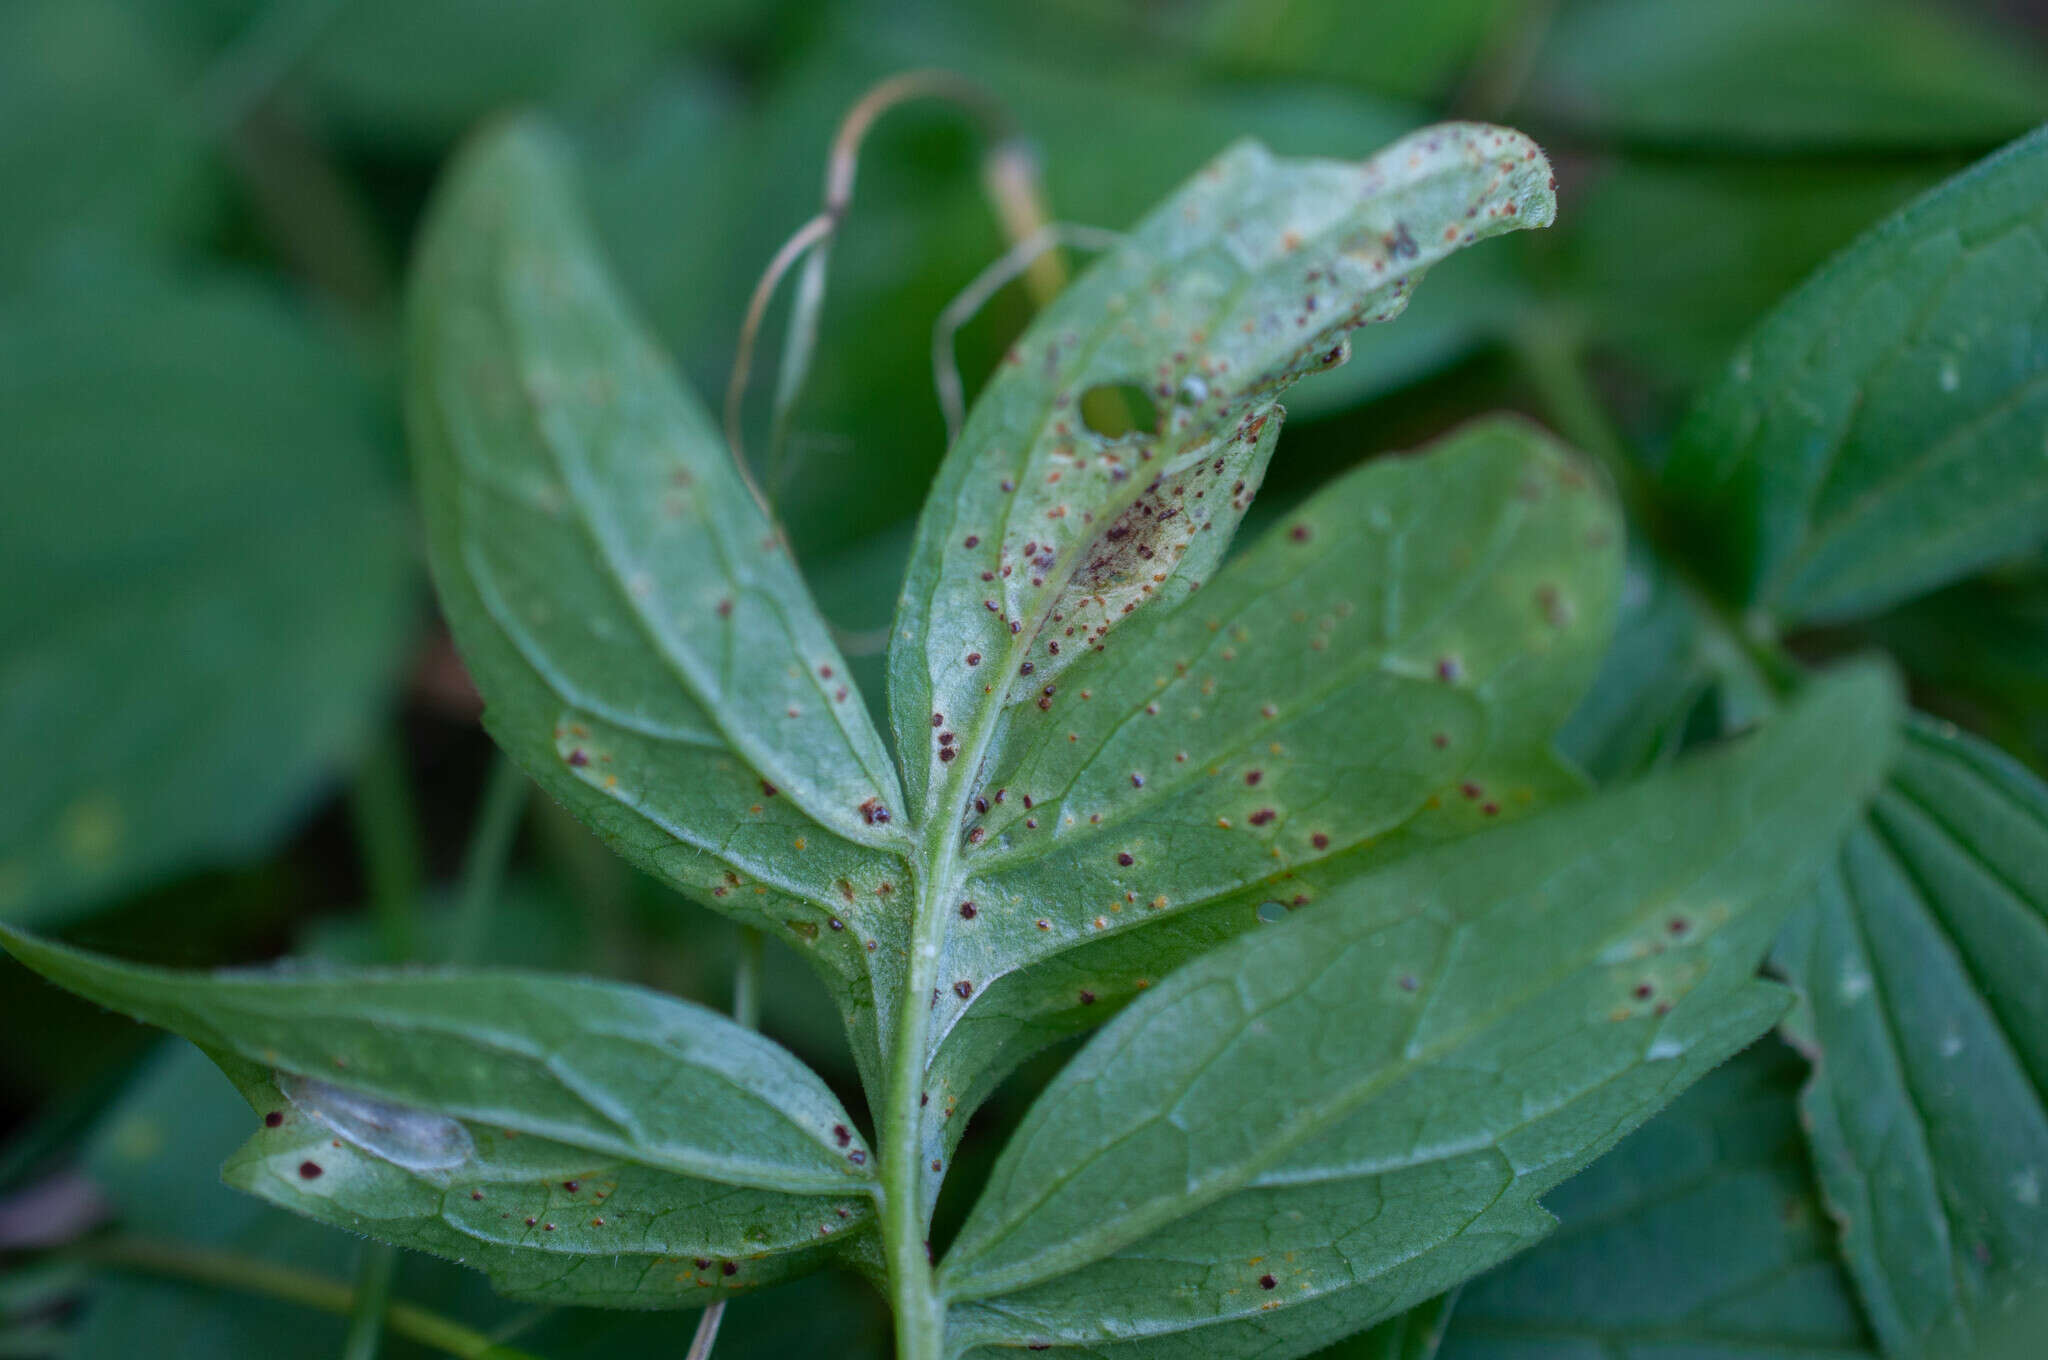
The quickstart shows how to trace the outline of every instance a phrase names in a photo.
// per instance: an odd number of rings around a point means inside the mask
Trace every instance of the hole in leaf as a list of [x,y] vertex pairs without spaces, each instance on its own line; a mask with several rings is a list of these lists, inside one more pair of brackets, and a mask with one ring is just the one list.
[[1142,388],[1133,383],[1097,385],[1084,392],[1079,400],[1079,413],[1088,431],[1106,439],[1115,440],[1157,432],[1160,420],[1159,408],[1153,398]]
[[1287,905],[1277,900],[1269,900],[1258,904],[1255,914],[1258,920],[1266,924],[1273,924],[1285,919],[1288,913]]

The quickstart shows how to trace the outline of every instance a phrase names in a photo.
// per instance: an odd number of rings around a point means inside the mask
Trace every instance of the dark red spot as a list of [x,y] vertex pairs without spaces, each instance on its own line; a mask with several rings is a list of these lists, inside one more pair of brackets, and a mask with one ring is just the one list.
[[1142,788],[1144,785],[1144,780],[1141,774],[1134,772],[1130,777],[1133,788]]
[[721,1263],[720,1269],[722,1274],[728,1278],[737,1274],[739,1269],[738,1265],[731,1261],[726,1261]]
[[1632,995],[1638,1000],[1647,1000],[1653,995],[1654,990],[1651,984],[1647,982],[1640,982],[1633,989]]
[[577,1192],[580,1188],[580,1183],[575,1180],[564,1181],[563,1186],[566,1191],[573,1194]]
[[764,779],[760,784],[764,796],[771,797],[777,796],[779,791],[777,787],[770,782]]
[[1318,832],[1312,835],[1311,842],[1314,848],[1318,850],[1323,850],[1328,848],[1330,841],[1326,834]]
[[480,1201],[484,1199],[483,1191],[478,1190],[472,1190],[470,1197],[473,1201]]
[[1120,866],[1128,867],[1134,864],[1134,857],[1128,852],[1119,852],[1117,856],[1117,861]]
[[1085,1006],[1095,1004],[1097,998],[1095,994],[1091,991],[1083,989],[1079,993],[1079,1003]]
[[1483,814],[1490,817],[1498,815],[1500,809],[1498,804],[1493,802],[1488,802],[1483,804],[1481,810]]
[[888,809],[876,798],[869,798],[860,805],[859,810],[865,822],[869,825],[877,825],[889,823],[891,814]]
[[971,981],[963,979],[955,983],[952,989],[957,996],[964,1000],[972,996],[973,986]]
[[1261,782],[1262,776],[1262,772],[1257,770],[1247,771],[1244,777],[1245,783],[1249,786],[1256,786]]
[[1685,918],[1679,917],[1671,920],[1668,924],[1668,929],[1671,934],[1678,935],[1685,933],[1689,928],[1689,923]]
[[284,1121],[284,1115],[282,1111],[271,1111],[265,1115],[264,1122],[267,1127],[274,1128],[280,1127]]
[[1265,1274],[1260,1277],[1258,1282],[1261,1288],[1269,1291],[1277,1288],[1277,1280],[1272,1274]]
[[971,667],[979,665],[981,660],[981,654],[977,652],[970,652],[966,658],[966,663]]
[[960,904],[959,915],[964,919],[974,919],[977,915],[977,909],[973,901],[965,901]]
[[1249,821],[1254,826],[1263,826],[1273,821],[1276,816],[1275,810],[1268,808],[1262,808],[1251,814]]
[[980,540],[978,536],[969,534],[964,540],[964,547],[970,549],[978,547]]
[[949,763],[957,756],[957,751],[950,747],[943,747],[938,754],[942,763]]
[[832,1130],[833,1136],[838,1145],[843,1148],[849,1146],[851,1142],[851,1132],[845,1125],[835,1125]]
[[694,1258],[694,1265],[696,1269],[701,1271],[709,1268],[712,1264],[710,1260],[706,1258]]
[[319,1178],[323,1173],[323,1168],[315,1162],[309,1160],[301,1163],[299,1173],[303,1180],[311,1180]]
[[1447,747],[1449,744],[1449,738],[1447,734],[1441,733],[1437,733],[1432,736],[1432,742],[1434,746],[1440,749]]
[[828,918],[828,927],[835,932],[839,932],[845,930],[845,923],[839,918],[835,917]]
[[1289,530],[1289,536],[1292,541],[1299,543],[1309,541],[1312,532],[1306,524],[1297,524]]

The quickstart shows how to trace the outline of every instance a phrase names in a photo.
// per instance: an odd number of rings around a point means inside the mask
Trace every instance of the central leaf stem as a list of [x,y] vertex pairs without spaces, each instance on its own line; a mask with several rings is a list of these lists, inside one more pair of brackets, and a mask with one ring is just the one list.
[[[891,1299],[896,1321],[897,1360],[944,1360],[945,1303],[936,1286],[929,1244],[923,1161],[924,1086],[935,996],[940,986],[939,968],[949,913],[960,894],[964,874],[959,859],[961,829],[989,747],[1004,723],[1001,704],[983,709],[965,735],[950,797],[939,799],[920,827],[921,853],[916,860],[910,956],[897,1012],[885,1100],[879,1117],[884,1195],[882,1228]],[[1012,643],[1002,673],[1015,663],[1016,644]]]

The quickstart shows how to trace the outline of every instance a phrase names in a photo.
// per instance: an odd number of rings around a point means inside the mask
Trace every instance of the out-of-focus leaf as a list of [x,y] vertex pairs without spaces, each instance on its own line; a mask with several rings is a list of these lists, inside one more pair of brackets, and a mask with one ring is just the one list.
[[1867,234],[1793,295],[1739,347],[1722,377],[1701,396],[1664,470],[1673,505],[1688,527],[1695,559],[1732,601],[1781,626],[1868,614],[2016,553],[2048,536],[2048,464],[2041,431],[2048,422],[2048,128],[1979,163]]
[[1773,705],[1772,696],[1725,629],[1703,614],[1704,604],[1647,546],[1635,541],[1628,552],[1614,636],[1588,693],[1559,734],[1559,749],[1600,780],[1632,776],[1669,761],[1703,725],[1708,736],[1741,728],[1763,716]]
[[1317,1360],[1433,1360],[1439,1353],[1459,1292],[1454,1289],[1382,1322],[1366,1331],[1319,1352]]
[[1794,1095],[1803,1067],[1781,1046],[1768,1040],[1713,1074],[1594,1165],[1553,1192],[1545,1202],[1562,1223],[1548,1241],[1463,1290],[1440,1354],[1442,1360],[1710,1360],[1863,1360],[1875,1354],[1833,1246],[1795,1117]]
[[1566,200],[1566,233],[1559,233],[1563,284],[1587,316],[1593,340],[1634,367],[1687,392],[1719,372],[1728,355],[1758,321],[1796,285],[1865,229],[1935,183],[1952,162],[1771,161],[1675,161],[1621,155]]
[[411,304],[410,418],[442,605],[486,704],[485,723],[536,780],[635,862],[703,902],[797,943],[833,983],[842,1007],[874,1009],[869,958],[896,959],[894,893],[908,887],[896,772],[779,534],[750,499],[725,444],[614,292],[575,202],[556,142],[530,123],[493,131],[453,170],[421,252]]
[[47,269],[79,267],[104,247],[143,246],[190,238],[212,213],[215,182],[193,89],[202,63],[168,24],[154,23],[143,7],[114,0],[12,0],[0,9],[0,181],[8,185],[9,207],[0,217],[0,289],[19,288]]
[[1422,454],[1370,462],[1296,509],[1154,631],[1073,668],[1049,712],[1023,710],[989,782],[1008,791],[980,820],[990,834],[965,892],[979,910],[950,951],[981,997],[945,1033],[930,1087],[970,1109],[985,1086],[1036,1045],[1100,1022],[1172,969],[1279,912],[1323,898],[1369,866],[1525,815],[1583,789],[1550,753],[1550,737],[1585,687],[1605,643],[1618,574],[1619,518],[1587,467],[1532,426],[1502,418],[1476,424]]
[[488,114],[541,101],[558,108],[588,107],[629,90],[659,69],[665,55],[689,43],[738,37],[770,21],[779,6],[769,0],[619,0],[593,5],[567,0],[346,0],[327,23],[292,83],[322,119],[347,138],[374,144],[439,147]]
[[1946,7],[1894,0],[1592,0],[1564,7],[1548,35],[1520,118],[1562,120],[1603,137],[1673,145],[1850,150],[1983,147],[2013,137],[2048,114],[2048,77],[2019,42],[1969,26]]
[[1802,996],[1788,1032],[1814,1059],[1814,1076],[1801,1098],[1823,1190],[1842,1225],[1842,1247],[1868,1314],[1889,1355],[1914,1357],[1940,1329],[1959,1326],[1966,1341],[1969,1317],[2019,1282],[2048,1274],[2048,962],[2048,787],[1995,749],[1954,729],[1918,718],[1907,724],[1902,758],[1863,823],[1851,835],[1814,904],[1791,921],[1774,959]]
[[354,752],[386,698],[415,607],[402,489],[371,392],[339,350],[272,299],[239,282],[177,288],[161,282],[39,290],[32,306],[0,322],[0,424],[7,428],[9,491],[0,514],[0,578],[15,584],[0,604],[0,740],[17,758],[7,798],[0,800],[0,919],[43,922],[180,869],[242,859],[271,847]]
[[1795,897],[1889,763],[1898,699],[1885,674],[1861,668],[1823,680],[1772,724],[1735,745],[1639,783],[1365,875],[1302,916],[1219,949],[1178,971],[1100,1033],[1044,1092],[1013,1139],[940,1271],[957,1345],[1062,1344],[1080,1355],[1296,1355],[1436,1294],[1547,1231],[1537,1197],[1770,1024],[1783,993],[1754,979],[1755,965]]
[[483,1268],[502,1292],[552,1301],[638,1307],[687,1307],[708,1289],[743,1290],[816,1266],[866,1221],[867,1155],[838,1101],[790,1053],[713,1011],[626,986],[529,974],[448,972],[184,975],[118,964],[2,930],[7,949],[60,985],[191,1038],[218,1061],[265,1123],[225,1169],[229,1183],[321,1221]]
[[[1184,10],[1166,9],[1175,23],[1188,25],[1193,41],[1214,67],[1230,72],[1350,83],[1375,92],[1416,99],[1436,99],[1446,95],[1477,54],[1494,26],[1506,21],[1527,0],[1439,0],[1423,6],[1385,0],[1208,0]],[[1130,9],[1159,8],[1128,4]]]
[[1914,679],[1935,687],[1922,704],[1961,711],[1973,729],[1998,735],[2000,743],[2031,761],[2037,771],[2048,772],[2048,561],[1991,574],[1930,595],[1868,623],[1868,634],[1890,651]]

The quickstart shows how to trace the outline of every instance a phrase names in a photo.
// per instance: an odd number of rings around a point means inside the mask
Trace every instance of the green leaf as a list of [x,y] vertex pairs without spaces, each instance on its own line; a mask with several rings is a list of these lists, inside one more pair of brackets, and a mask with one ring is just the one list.
[[442,605],[481,694],[492,734],[547,789],[633,861],[705,903],[798,943],[836,986],[842,1006],[866,1005],[867,954],[901,926],[891,895],[907,885],[897,777],[825,624],[814,610],[779,533],[753,502],[702,409],[676,381],[606,279],[551,138],[529,124],[511,124],[484,138],[453,171],[425,236],[411,297],[411,425]]
[[1721,374],[1732,350],[1790,291],[1868,228],[1962,167],[1964,162],[1945,157],[1863,159],[1685,158],[1622,154],[1609,158],[1571,198],[1572,231],[1558,242],[1564,282],[1601,348],[1665,381],[1682,398]]
[[[170,1253],[224,1252],[305,1272],[347,1287],[363,1244],[355,1238],[221,1186],[215,1168],[254,1125],[249,1106],[206,1058],[187,1044],[171,1040],[83,1144],[82,1169],[106,1200],[121,1238],[158,1245]],[[61,1353],[69,1360],[117,1360],[160,1351],[165,1336],[177,1336],[179,1355],[212,1359],[340,1353],[344,1320],[255,1293],[229,1293],[119,1268],[102,1270],[93,1281]],[[426,1256],[409,1255],[401,1260],[394,1296],[513,1343],[519,1352],[558,1360],[662,1354],[688,1322],[671,1314],[509,1304],[490,1292],[480,1276]],[[876,1355],[873,1292],[843,1273],[825,1272],[778,1287],[771,1302],[734,1297],[719,1336],[719,1355],[773,1357],[817,1353]],[[387,1335],[385,1351],[409,1357],[424,1354]],[[700,1290],[686,1305],[722,1295]],[[335,1156],[330,1140],[319,1155]]]
[[1739,730],[1767,714],[1776,701],[1726,626],[1719,624],[1693,589],[1641,542],[1630,544],[1614,639],[1585,698],[1559,734],[1560,749],[1600,780],[1632,776],[1668,762],[1695,736]]
[[0,320],[0,422],[8,431],[8,496],[0,524],[0,578],[22,584],[0,600],[0,739],[17,759],[0,815],[0,919],[45,923],[178,871],[254,858],[286,834],[357,750],[392,689],[415,609],[404,500],[373,393],[339,347],[269,296],[232,278],[207,276],[186,284],[139,276],[38,289],[31,305]]
[[[919,820],[949,822],[964,813],[1002,717],[1030,703],[1142,605],[1186,598],[1209,572],[1259,480],[1278,425],[1277,395],[1303,374],[1341,362],[1348,331],[1398,314],[1418,273],[1464,243],[1554,217],[1547,161],[1521,134],[1475,124],[1449,124],[1410,135],[1363,164],[1278,160],[1252,142],[1228,150],[1070,286],[1016,343],[978,400],[926,503],[890,647],[890,708],[908,793]],[[1093,396],[1123,393],[1141,427],[1120,438],[1090,409]]]
[[1938,591],[1870,622],[1866,631],[1917,681],[1932,688],[1922,694],[1921,703],[1997,739],[1997,743],[2026,757],[2037,771],[2048,771],[2048,557]]
[[1535,1357],[1709,1356],[1714,1360],[1858,1360],[1875,1354],[1833,1246],[1796,1120],[1794,1094],[1804,1068],[1782,1047],[1767,1040],[1708,1077],[1592,1167],[1560,1187],[1546,1200],[1562,1225],[1545,1243],[1464,1289],[1440,1353],[1441,1360],[1531,1360]]
[[948,957],[982,999],[971,1008],[941,998],[953,1022],[934,1065],[933,1098],[972,1108],[987,1084],[1032,1047],[1097,1022],[1180,963],[1258,924],[1262,913],[1314,901],[1369,867],[1580,793],[1583,782],[1556,764],[1548,742],[1598,664],[1617,585],[1620,527],[1614,506],[1576,456],[1518,419],[1483,420],[1417,455],[1372,461],[1301,504],[1155,630],[1087,658],[1066,674],[1050,709],[1021,706],[985,784],[1004,791],[976,821],[989,834],[966,858],[976,916],[952,935]]
[[110,247],[152,249],[197,238],[217,206],[220,178],[192,88],[203,67],[201,54],[165,16],[116,0],[14,0],[0,9],[0,181],[8,184],[13,205],[0,221],[0,290],[31,287],[51,271],[81,271]]
[[1814,1077],[1801,1097],[1823,1189],[1843,1227],[1841,1248],[1887,1354],[1911,1356],[1944,1327],[1962,1327],[2017,1276],[2048,1271],[2048,1213],[2041,1202],[2048,1175],[2048,788],[2002,753],[1948,726],[1917,718],[1906,725],[1902,758],[1862,824],[1852,833],[1815,903],[1791,921],[1774,957],[1802,998],[1788,1031],[1814,1058]]
[[1213,0],[1194,6],[1193,39],[1215,67],[1238,74],[1347,82],[1372,90],[1419,99],[1440,99],[1466,68],[1504,13],[1521,0],[1444,0],[1419,8],[1394,0]]
[[1318,1353],[1318,1360],[1435,1360],[1440,1351],[1459,1291],[1453,1290],[1388,1319],[1368,1330]]
[[1789,299],[1751,335],[1685,423],[1666,471],[1667,486],[1689,527],[1700,562],[1732,600],[1782,625],[1868,614],[2040,542],[2048,519],[2048,466],[2040,434],[2048,415],[2048,129],[1980,163],[1867,234]]
[[1718,0],[1595,0],[1563,8],[1538,59],[1523,117],[1562,119],[1603,138],[1696,147],[1700,144],[1772,150],[1876,150],[1982,146],[2013,137],[2048,114],[2048,79],[2023,42],[1971,27],[1937,7],[1901,0]]
[[669,52],[689,45],[743,37],[773,17],[777,5],[739,0],[621,0],[594,7],[553,0],[444,0],[424,7],[404,0],[351,0],[325,24],[291,82],[321,120],[350,139],[381,147],[437,148],[491,112],[543,101],[558,107],[587,107],[651,77]]
[[864,1225],[871,1174],[867,1152],[835,1097],[787,1051],[713,1011],[624,985],[527,974],[437,971],[187,975],[118,964],[0,927],[0,940],[22,961],[66,988],[188,1037],[217,1060],[265,1123],[226,1169],[230,1183],[321,1221],[482,1267],[505,1292],[604,1306],[677,1307],[701,1302],[705,1288],[742,1289],[809,1268]]
[[1306,914],[1213,952],[1178,971],[1100,1033],[1044,1092],[1010,1143],[940,1271],[957,1345],[1060,1343],[1077,1354],[1298,1355],[1440,1292],[1546,1231],[1536,1197],[1766,1027],[1782,1007],[1778,990],[1754,981],[1754,968],[1793,895],[1829,852],[1888,762],[1898,700],[1886,676],[1861,668],[1831,677],[1760,733],[1614,794],[1581,802],[1363,876]]

